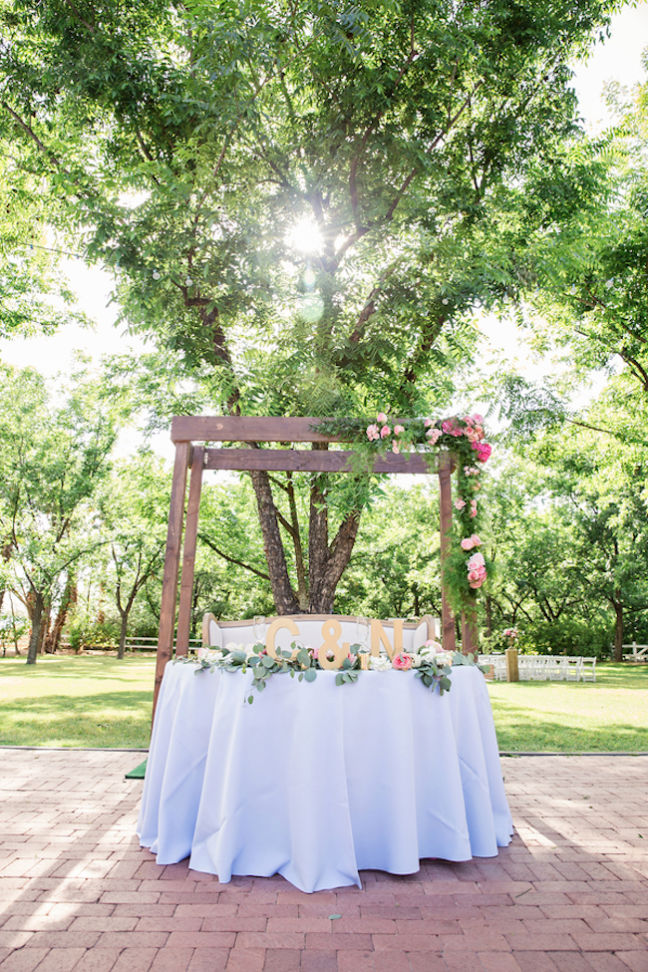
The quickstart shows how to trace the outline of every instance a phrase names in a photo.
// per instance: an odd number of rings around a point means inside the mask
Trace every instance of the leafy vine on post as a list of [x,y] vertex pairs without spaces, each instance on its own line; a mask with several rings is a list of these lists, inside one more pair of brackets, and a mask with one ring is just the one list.
[[462,637],[464,650],[477,650],[476,614],[477,593],[487,579],[487,563],[480,549],[482,542],[480,535],[481,510],[480,505],[481,473],[491,454],[491,446],[485,439],[483,417],[477,413],[463,417],[455,416],[440,420],[417,418],[395,420],[381,411],[369,425],[355,419],[330,419],[317,424],[317,430],[329,434],[338,434],[355,443],[358,471],[366,472],[372,468],[375,458],[389,453],[400,454],[424,451],[429,457],[431,469],[438,471],[438,456],[443,453],[450,453],[456,463],[458,494],[454,502],[454,514],[448,554],[443,559],[442,567],[444,584],[453,609],[462,616]]

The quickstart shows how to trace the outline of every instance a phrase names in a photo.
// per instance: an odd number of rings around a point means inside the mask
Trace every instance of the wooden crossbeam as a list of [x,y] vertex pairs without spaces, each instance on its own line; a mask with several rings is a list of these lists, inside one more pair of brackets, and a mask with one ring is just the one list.
[[171,435],[172,441],[176,443],[181,441],[206,442],[226,441],[231,442],[325,442],[336,441],[336,437],[321,434],[313,431],[313,426],[324,420],[311,417],[264,417],[230,416],[177,416],[172,419]]
[[[352,472],[354,453],[349,451],[334,451],[294,449],[260,449],[210,448],[205,451],[205,469],[211,469],[321,472]],[[428,474],[436,471],[435,463],[429,464],[421,454],[399,455],[391,454],[375,460],[373,470],[377,473],[399,473]]]

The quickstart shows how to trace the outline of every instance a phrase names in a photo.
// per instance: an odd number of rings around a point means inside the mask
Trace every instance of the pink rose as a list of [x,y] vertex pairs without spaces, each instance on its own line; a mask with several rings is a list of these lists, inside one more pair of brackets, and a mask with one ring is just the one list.
[[392,663],[394,669],[405,671],[410,669],[412,667],[413,661],[411,656],[403,652],[394,656]]
[[380,424],[385,424],[387,421],[387,416],[385,413],[381,412],[377,415],[376,421]]
[[457,499],[454,503],[454,507],[458,510],[462,510],[466,505],[466,502],[462,499]]
[[474,498],[471,502],[470,514],[469,514],[471,518],[475,518],[477,515],[477,502]]
[[380,436],[379,429],[376,424],[372,424],[367,427],[366,432],[367,436],[370,441],[377,440]]
[[430,428],[426,434],[426,436],[429,440],[432,445],[435,445],[442,433],[438,428]]
[[400,454],[400,447],[398,443],[399,442],[393,441],[392,444],[392,452],[396,454]]
[[425,428],[428,428],[433,425],[433,421],[431,418],[427,417],[424,419],[424,423],[423,423]]
[[473,547],[474,546],[480,546],[482,542],[479,536],[475,534],[473,534],[470,539],[472,540]]
[[380,434],[381,438],[385,438],[386,436],[390,435],[391,431],[390,427],[384,424],[380,430]]
[[484,422],[483,416],[477,413],[475,413],[470,417],[472,421],[473,422],[479,425],[483,425],[483,420]]
[[470,538],[465,538],[461,540],[461,547],[464,551],[468,551],[472,549],[474,545],[472,537],[468,537]]
[[401,424],[396,424],[394,427],[394,435],[398,435],[404,432],[404,428]]
[[467,562],[467,566],[468,570],[474,570],[485,566],[485,561],[483,555],[478,552],[472,555]]
[[469,585],[472,589],[478,589],[484,582],[487,575],[485,566],[482,564],[474,567],[473,569],[469,569],[467,577]]
[[453,427],[453,424],[451,420],[446,420],[442,422],[441,428],[443,432],[447,434],[451,432]]

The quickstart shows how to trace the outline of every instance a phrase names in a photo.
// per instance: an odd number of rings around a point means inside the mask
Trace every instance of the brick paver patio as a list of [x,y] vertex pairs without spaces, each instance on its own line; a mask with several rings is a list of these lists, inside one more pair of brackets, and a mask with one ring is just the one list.
[[139,848],[135,828],[142,781],[126,781],[123,774],[142,758],[135,752],[25,751],[0,749],[0,970],[27,972],[185,970],[352,972],[436,972],[440,970],[620,972],[648,970],[648,757],[527,757],[503,759],[504,775],[518,833],[511,846],[492,859],[456,864],[426,861],[417,875],[402,877],[364,871],[364,887],[306,895],[279,878],[238,878],[222,886],[215,877],[188,870],[186,863],[158,868],[149,852]]

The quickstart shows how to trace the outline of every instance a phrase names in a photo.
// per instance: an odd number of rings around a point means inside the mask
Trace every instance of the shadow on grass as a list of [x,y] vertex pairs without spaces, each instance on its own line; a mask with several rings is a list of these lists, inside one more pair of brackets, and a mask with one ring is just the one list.
[[493,712],[500,751],[549,752],[573,753],[578,752],[648,752],[648,729],[619,721],[614,722],[606,721],[594,728],[590,728],[569,724],[567,715],[561,723],[534,710],[532,717],[526,708],[501,700],[493,700]]
[[131,656],[120,660],[115,656],[47,656],[39,658],[35,665],[27,665],[25,658],[0,660],[0,677],[27,678],[37,681],[41,679],[70,680],[90,679],[95,680],[108,679],[112,681],[128,683],[141,678],[144,673],[150,672],[152,680],[155,667],[155,658],[142,658],[138,656]]
[[21,745],[34,746],[119,748],[124,747],[147,747],[149,742],[152,696],[150,691],[119,691],[98,694],[62,697],[57,695],[17,699],[12,707],[3,704],[0,728],[0,745],[15,745],[19,739]]

